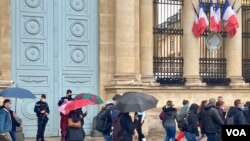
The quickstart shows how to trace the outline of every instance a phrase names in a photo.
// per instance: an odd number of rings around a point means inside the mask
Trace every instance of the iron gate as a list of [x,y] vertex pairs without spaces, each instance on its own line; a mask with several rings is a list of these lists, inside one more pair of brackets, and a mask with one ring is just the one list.
[[250,81],[250,1],[248,0],[242,0],[242,75],[245,81],[249,83]]
[[184,85],[185,81],[183,77],[183,64],[182,41],[183,31],[182,16],[182,12],[183,0],[153,0],[154,6],[154,30],[153,28],[154,34],[154,57],[153,59],[154,69],[153,69],[156,82],[163,84],[172,85],[170,84],[177,85]]
[[[224,40],[227,35],[225,31],[222,30],[220,33],[221,37],[222,35],[223,41],[222,45],[219,49],[215,50],[210,50],[207,48],[205,43],[208,36],[210,32],[209,29],[206,29],[206,30],[200,39],[200,61],[199,59],[200,65],[200,75],[202,82],[207,83],[208,86],[224,86],[229,84],[230,80],[231,79],[226,78],[226,61],[227,63],[225,56],[225,47]],[[210,14],[210,0],[206,0],[206,1],[203,0],[204,4],[204,9],[206,13],[208,18],[209,18]],[[221,12],[223,9],[223,5],[224,1],[222,0],[221,3]],[[215,2],[214,5],[216,4]]]

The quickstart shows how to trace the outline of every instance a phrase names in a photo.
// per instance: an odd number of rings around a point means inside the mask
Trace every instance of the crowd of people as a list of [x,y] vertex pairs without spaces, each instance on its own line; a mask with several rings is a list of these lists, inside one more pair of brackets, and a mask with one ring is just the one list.
[[[160,113],[159,117],[162,121],[162,124],[166,132],[165,141],[181,141],[184,137],[189,141],[199,141],[206,137],[207,137],[207,141],[221,141],[221,129],[222,125],[250,125],[250,112],[249,110],[250,106],[250,102],[243,103],[239,98],[234,101],[234,106],[229,107],[228,111],[225,110],[224,105],[223,97],[219,96],[217,101],[213,98],[206,100],[202,101],[200,105],[194,103],[190,104],[188,100],[183,100],[183,106],[178,113],[177,109],[174,106],[173,101],[169,100],[163,108],[161,113]],[[178,133],[176,136],[176,128],[180,128]]]
[[[201,101],[200,106],[196,103],[190,104],[188,100],[183,100],[182,104],[183,104],[179,111],[175,107],[173,101],[168,100],[165,106],[163,106],[162,111],[159,115],[160,120],[162,120],[162,125],[166,132],[165,141],[180,141],[185,138],[189,141],[199,141],[207,136],[207,141],[221,141],[221,126],[225,124],[232,125],[250,125],[250,102],[243,103],[239,98],[234,101],[234,106],[232,106],[226,111],[224,107],[225,104],[222,96],[219,96],[217,101],[213,98]],[[105,141],[132,141],[136,130],[138,137],[138,141],[145,141],[146,139],[142,131],[142,125],[144,124],[145,116],[145,112],[135,112],[133,120],[129,113],[120,112],[116,107],[117,100],[122,96],[117,93],[112,99],[107,101],[105,105],[96,117],[96,129],[102,133]],[[61,136],[61,141],[83,141],[85,137],[85,133],[83,128],[84,122],[84,117],[87,116],[87,111],[83,112],[82,108],[70,111],[67,115],[60,113],[61,118],[60,122]],[[10,109],[11,102],[10,98],[3,101],[3,106],[0,107],[0,135],[5,137],[9,141],[16,141],[15,133],[16,127],[21,126],[19,122],[17,122],[15,113]],[[48,116],[50,113],[49,107],[46,101],[46,95],[42,94],[40,100],[35,104],[34,111],[37,116],[37,132],[36,141],[44,141],[44,132],[49,119]],[[73,101],[71,90],[67,90],[66,95],[59,100],[58,105],[59,106],[68,101]],[[178,134],[176,134],[177,128],[179,128]]]

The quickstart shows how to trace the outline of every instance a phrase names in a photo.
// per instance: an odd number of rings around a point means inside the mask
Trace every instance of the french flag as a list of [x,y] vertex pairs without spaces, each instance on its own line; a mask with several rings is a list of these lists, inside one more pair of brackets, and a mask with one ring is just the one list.
[[236,34],[237,30],[237,29],[239,26],[239,25],[236,15],[235,11],[233,9],[228,0],[225,1],[225,2],[223,14],[223,17],[222,17],[225,22],[225,28],[228,33],[232,36],[234,36]]
[[196,37],[200,37],[201,34],[198,32],[198,23],[199,25],[198,20],[199,22],[198,14],[196,10],[194,4],[193,6],[193,2],[192,4],[195,14],[195,19],[193,23],[192,30],[192,31],[195,36]]
[[217,5],[216,3],[215,11],[214,9],[212,0],[210,0],[210,27],[211,31],[218,32],[221,30],[221,19],[220,4],[219,0],[217,0]]
[[209,25],[208,19],[205,12],[204,13],[204,8],[203,3],[204,2],[200,1],[199,15],[198,26],[198,31],[201,36],[205,31],[208,26],[208,23]]

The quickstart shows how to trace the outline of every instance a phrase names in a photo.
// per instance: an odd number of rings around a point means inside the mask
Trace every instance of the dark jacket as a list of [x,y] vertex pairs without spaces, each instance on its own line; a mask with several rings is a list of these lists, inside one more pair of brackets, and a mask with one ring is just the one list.
[[12,124],[11,117],[9,112],[6,108],[2,108],[0,111],[0,134],[3,133],[7,132],[11,132],[12,128]]
[[58,106],[61,106],[66,98],[67,99],[69,100],[67,101],[73,101],[73,98],[71,97],[62,97],[58,102]]
[[235,116],[234,119],[234,124],[237,125],[242,125],[246,124],[246,120],[243,112],[242,109],[235,107],[230,107],[228,113],[227,117]]
[[73,122],[78,122],[80,120],[83,127],[84,123],[84,117],[88,116],[87,115],[87,113],[83,113],[81,108],[74,111],[71,111],[68,115],[69,118],[72,118]]
[[187,132],[189,132],[193,134],[196,134],[196,136],[199,136],[198,125],[198,115],[197,111],[199,107],[200,106],[196,104],[192,104],[190,108],[190,110],[187,116],[187,124],[188,122]]
[[164,127],[176,127],[176,120],[178,115],[177,114],[177,109],[172,107],[170,107],[166,108],[165,105],[162,109],[164,113],[164,117],[163,124]]
[[[107,120],[108,118],[108,123],[110,123],[111,126],[112,124],[113,122],[117,117],[120,112],[121,111],[117,110],[115,105],[113,104],[115,103],[108,103],[108,105],[107,103],[103,109],[110,110],[110,115],[109,113]],[[110,135],[110,134],[112,130],[111,128],[113,127],[110,126],[109,130],[108,128],[106,132],[103,132],[104,135]]]
[[[48,104],[45,102],[39,101],[35,104],[34,111],[36,113],[37,117],[39,117],[46,116],[47,117],[45,114],[46,113],[48,113],[49,115],[50,112]],[[45,110],[45,113],[41,113],[41,111],[42,111]]]
[[216,107],[217,110],[220,116],[224,123],[225,123],[225,114],[226,114],[223,109],[219,108],[221,107]]
[[246,124],[250,125],[250,102],[245,102],[247,103],[243,106],[247,109],[243,111],[244,113],[244,115],[246,119]]
[[202,116],[202,120],[200,121],[202,121],[201,125],[202,129],[201,130],[202,134],[213,133],[221,132],[220,131],[221,127],[224,123],[215,107],[215,105],[207,104],[205,107],[203,114],[200,116]]
[[137,126],[137,123],[136,122],[132,122],[132,119],[130,115],[128,114],[130,113],[121,113],[122,115],[120,122],[121,126],[124,130],[124,132],[122,141],[130,141],[134,140],[132,138],[134,134],[134,131]]
[[9,110],[11,116],[12,124],[12,132],[16,132],[16,127],[20,127],[21,126],[19,122],[17,122],[16,118],[14,116],[14,112],[11,110]]

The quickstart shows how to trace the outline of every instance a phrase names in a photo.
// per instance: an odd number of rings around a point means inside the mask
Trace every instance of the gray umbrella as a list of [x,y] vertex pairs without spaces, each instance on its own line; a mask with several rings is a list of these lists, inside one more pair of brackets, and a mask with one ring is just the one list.
[[116,106],[119,111],[124,112],[142,112],[152,108],[155,108],[158,102],[158,100],[154,97],[153,96],[142,93],[136,92],[126,92],[118,99],[117,104]]

